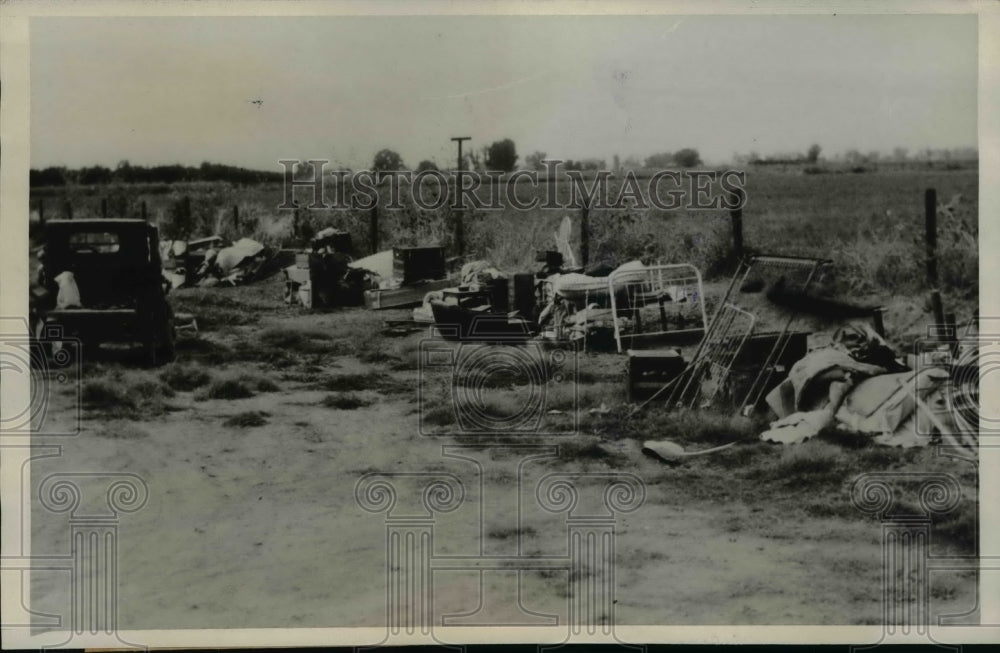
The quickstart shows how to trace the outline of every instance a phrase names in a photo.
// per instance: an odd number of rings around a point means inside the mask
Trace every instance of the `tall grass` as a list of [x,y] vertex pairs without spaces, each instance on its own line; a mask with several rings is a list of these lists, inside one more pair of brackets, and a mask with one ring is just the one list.
[[[920,292],[926,289],[919,270],[923,259],[923,195],[926,188],[935,188],[943,201],[960,192],[966,199],[954,214],[939,216],[939,270],[944,289],[974,294],[978,275],[978,179],[976,170],[884,170],[855,174],[804,175],[752,169],[747,172],[747,202],[742,214],[747,249],[758,252],[831,258],[836,265],[839,289],[851,293],[888,292]],[[283,200],[282,187],[272,183],[249,188],[219,183],[183,185],[167,189],[120,185],[103,189],[67,186],[58,197],[46,197],[47,215],[56,218],[63,201],[72,201],[76,217],[98,217],[101,197],[110,197],[111,217],[138,217],[142,202],[146,202],[150,219],[165,228],[185,196],[190,196],[194,237],[217,233],[230,238],[248,236],[272,246],[296,246],[320,229],[331,226],[351,232],[357,256],[373,251],[369,236],[369,210],[309,209],[308,189],[298,189],[299,212],[277,209]],[[706,277],[727,275],[731,261],[731,225],[727,211],[594,210],[590,214],[590,260],[615,265],[634,258],[695,263]],[[485,258],[507,272],[534,270],[534,251],[554,248],[553,233],[565,214],[574,217],[573,245],[579,249],[579,209],[517,211],[509,207],[497,211],[467,209],[463,214],[467,258]],[[401,199],[407,209],[387,210],[388,192],[383,189],[379,214],[379,250],[399,245],[441,244],[453,254],[456,217],[449,209],[422,210],[412,206],[404,184]],[[545,198],[545,185],[518,184],[518,199]],[[569,202],[569,184],[564,182],[555,190],[560,202]],[[613,196],[621,182],[613,179],[608,189]],[[492,190],[484,186],[478,193],[485,199]],[[239,223],[234,219],[233,206],[238,207]]]

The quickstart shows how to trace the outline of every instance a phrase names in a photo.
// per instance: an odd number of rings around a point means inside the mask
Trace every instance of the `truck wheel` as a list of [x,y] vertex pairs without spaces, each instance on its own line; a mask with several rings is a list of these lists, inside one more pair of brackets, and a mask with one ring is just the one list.
[[156,367],[159,362],[158,358],[159,348],[155,332],[151,328],[145,335],[143,341],[143,359],[146,367]]
[[159,348],[156,355],[156,364],[165,364],[171,362],[175,359],[175,345],[176,331],[173,319],[171,317],[167,322],[163,331],[162,339],[159,343]]

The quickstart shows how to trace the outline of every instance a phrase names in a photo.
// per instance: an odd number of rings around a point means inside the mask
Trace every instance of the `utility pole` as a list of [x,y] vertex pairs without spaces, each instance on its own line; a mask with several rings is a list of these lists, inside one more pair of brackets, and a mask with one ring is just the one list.
[[[464,235],[462,210],[458,207],[461,179],[461,174],[456,175],[455,202],[455,240],[457,255],[460,257],[464,255]],[[457,170],[460,174],[464,169],[462,153],[462,145],[463,141],[471,140],[471,137],[452,137],[451,140],[457,143]]]

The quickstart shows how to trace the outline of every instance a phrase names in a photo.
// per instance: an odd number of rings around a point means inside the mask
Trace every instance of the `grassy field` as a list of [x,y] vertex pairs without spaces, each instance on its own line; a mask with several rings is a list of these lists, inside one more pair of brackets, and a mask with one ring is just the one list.
[[[811,175],[751,168],[746,175],[747,202],[743,213],[745,246],[751,251],[829,258],[836,263],[832,289],[840,293],[914,293],[926,290],[922,282],[924,189],[935,188],[941,205],[961,194],[953,213],[939,218],[940,275],[945,289],[968,298],[975,295],[978,281],[978,172],[974,169],[947,170],[895,169],[854,174],[845,172]],[[103,197],[110,217],[138,217],[145,202],[148,216],[168,233],[184,197],[190,197],[193,235],[251,235],[270,244],[294,244],[292,212],[275,209],[284,201],[280,185],[237,187],[220,183],[36,189],[31,206],[43,200],[47,217],[63,216],[65,203],[71,203],[75,217],[100,216]],[[726,273],[731,251],[731,223],[727,211],[596,210],[591,211],[591,261],[621,262],[636,257],[695,263],[709,278]],[[553,247],[552,234],[564,215],[579,216],[578,210],[535,210],[521,213],[509,208],[499,211],[469,210],[464,218],[468,255],[487,259],[506,271],[532,267],[535,250]],[[453,248],[453,217],[448,210],[426,211],[414,208],[380,211],[380,247],[439,243]],[[338,210],[302,210],[298,221],[303,235],[330,225],[350,231],[361,254],[370,252],[368,211]],[[524,202],[547,191],[521,183],[518,192]],[[557,184],[559,202],[568,202],[571,185],[565,180]],[[310,197],[299,187],[296,197],[306,206]],[[621,182],[612,180],[609,188],[614,197]],[[661,187],[664,195],[673,188],[666,179]],[[239,228],[235,225],[233,206],[238,208]],[[489,191],[484,187],[478,193],[485,199]]]

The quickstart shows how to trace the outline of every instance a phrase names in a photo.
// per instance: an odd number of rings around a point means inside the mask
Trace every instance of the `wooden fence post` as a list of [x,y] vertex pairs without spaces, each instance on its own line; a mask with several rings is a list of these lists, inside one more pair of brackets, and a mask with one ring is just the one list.
[[589,203],[583,202],[581,206],[581,222],[580,226],[581,232],[581,264],[585,269],[589,263],[589,237],[590,233],[589,226]]
[[141,203],[141,216],[144,221],[148,221],[147,204],[144,200]]
[[872,319],[873,317],[873,327],[876,333],[883,338],[885,337],[884,317],[885,307],[878,307],[873,310]]
[[233,225],[235,233],[238,236],[240,233],[240,222],[239,209],[237,205],[233,205]]
[[931,288],[931,301],[935,324],[940,327],[945,325],[944,311],[940,294],[936,252],[937,238],[937,202],[935,189],[930,188],[925,191],[925,231],[927,283]]
[[925,234],[926,256],[926,266],[927,280],[930,287],[936,289],[938,286],[938,277],[936,253],[937,236],[936,225],[936,212],[937,202],[935,189],[930,188],[925,191]]
[[108,209],[107,198],[103,197],[101,200],[101,215],[103,219],[107,219],[108,215],[107,214]]
[[68,220],[73,220],[73,213],[72,204],[68,200],[65,204],[65,213]]
[[742,210],[741,206],[731,210],[731,217],[733,241],[734,253],[737,265],[743,260],[744,248],[743,233]]
[[455,233],[456,247],[458,257],[463,257],[465,252],[464,233],[464,218],[462,210],[458,209],[456,212]]
[[370,209],[369,228],[369,240],[372,251],[373,254],[379,251],[379,220],[378,205],[376,204]]

